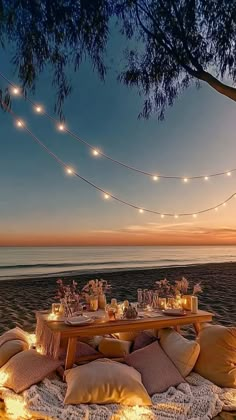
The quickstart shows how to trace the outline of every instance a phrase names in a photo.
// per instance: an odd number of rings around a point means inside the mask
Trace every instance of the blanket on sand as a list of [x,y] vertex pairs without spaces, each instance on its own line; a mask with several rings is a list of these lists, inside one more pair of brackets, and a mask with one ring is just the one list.
[[6,389],[2,389],[2,397],[5,403],[6,412],[9,418],[26,419],[75,420],[129,420],[133,419],[152,420],[206,420],[211,419],[219,414],[222,410],[231,411],[236,410],[236,389],[222,389],[195,373],[192,373],[186,378],[188,382],[181,384],[176,388],[172,387],[165,392],[160,394],[155,394],[152,398],[153,405],[150,407],[128,407],[115,404],[105,405],[64,405],[63,402],[66,390],[66,384],[64,383],[55,376],[43,380],[40,384],[32,386],[21,394],[18,395],[11,391]]

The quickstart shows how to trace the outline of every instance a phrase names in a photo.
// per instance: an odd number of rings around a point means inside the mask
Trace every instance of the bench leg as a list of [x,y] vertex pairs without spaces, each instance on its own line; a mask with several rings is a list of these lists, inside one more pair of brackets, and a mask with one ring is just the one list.
[[75,337],[68,339],[67,351],[66,358],[65,366],[65,370],[70,369],[72,368],[76,358],[76,350],[77,338]]

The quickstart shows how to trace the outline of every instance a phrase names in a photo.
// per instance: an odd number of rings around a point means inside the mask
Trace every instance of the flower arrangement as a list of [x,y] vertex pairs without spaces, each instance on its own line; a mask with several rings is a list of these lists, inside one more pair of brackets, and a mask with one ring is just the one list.
[[80,305],[80,303],[81,295],[79,291],[77,291],[77,282],[73,280],[71,284],[64,284],[62,279],[58,279],[56,282],[58,285],[57,294],[55,298],[60,300],[61,304],[65,305],[64,306],[65,312],[65,316],[72,316],[74,312],[75,312],[79,309]]
[[175,297],[179,295],[184,295],[190,293],[193,295],[195,295],[202,292],[202,288],[200,284],[201,283],[196,283],[193,287],[192,292],[189,291],[189,281],[184,277],[183,276],[181,280],[176,280],[174,285],[169,282],[166,278],[162,280],[158,281],[155,282],[155,288],[158,293],[159,297]]
[[90,296],[97,296],[102,295],[106,293],[111,290],[111,286],[106,280],[100,279],[94,279],[96,280],[91,280],[83,287],[82,292],[85,297]]

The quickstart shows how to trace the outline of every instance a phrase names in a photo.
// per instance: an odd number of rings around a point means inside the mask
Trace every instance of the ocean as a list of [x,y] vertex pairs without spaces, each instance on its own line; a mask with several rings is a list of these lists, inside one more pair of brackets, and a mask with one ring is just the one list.
[[236,262],[236,246],[199,246],[185,247],[181,246],[175,247],[170,246],[166,247],[160,246],[155,247],[30,247],[0,247],[0,280],[43,277],[60,275],[64,276],[82,273],[93,273],[100,272],[150,268],[183,266],[207,263]]

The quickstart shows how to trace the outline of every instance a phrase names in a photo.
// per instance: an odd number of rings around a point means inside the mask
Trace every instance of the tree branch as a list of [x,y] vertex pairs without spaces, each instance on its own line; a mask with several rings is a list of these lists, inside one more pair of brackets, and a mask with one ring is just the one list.
[[201,80],[204,81],[209,84],[212,88],[218,92],[234,101],[236,101],[236,88],[229,86],[221,82],[216,78],[209,73],[203,70],[204,71],[198,72],[196,77]]

